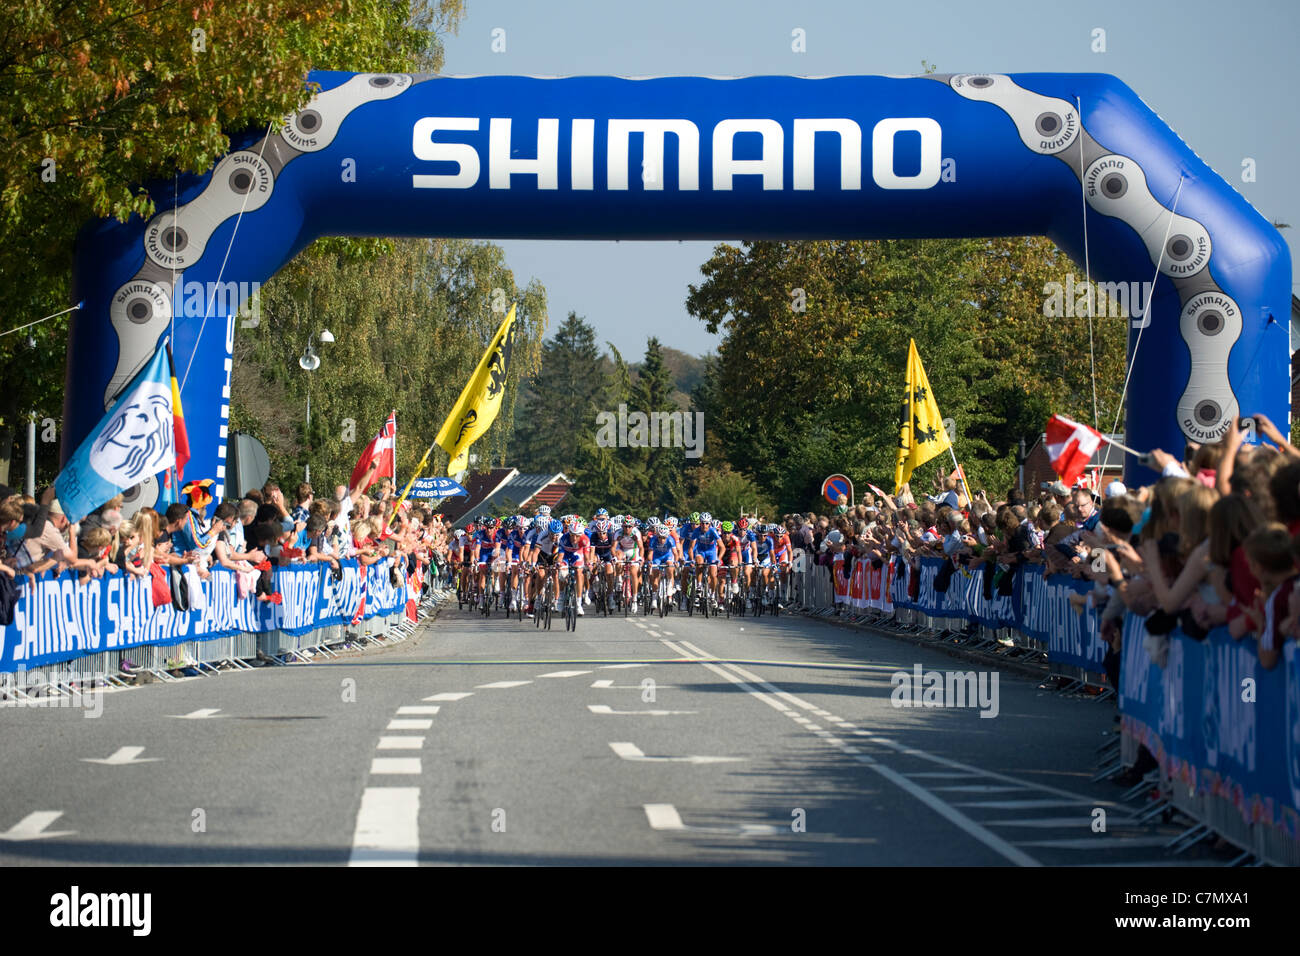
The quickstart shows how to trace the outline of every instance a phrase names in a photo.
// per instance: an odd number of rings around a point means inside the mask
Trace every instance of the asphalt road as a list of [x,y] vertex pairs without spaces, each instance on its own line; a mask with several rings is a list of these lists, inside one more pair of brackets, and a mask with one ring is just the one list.
[[103,695],[100,717],[75,708],[0,708],[0,759],[7,770],[0,798],[0,865],[193,864],[452,864],[1157,865],[1219,862],[1208,850],[1169,859],[1160,846],[1179,832],[1168,824],[1136,825],[1113,783],[1090,784],[1095,749],[1113,729],[1113,704],[1058,698],[1027,677],[1001,672],[994,696],[981,707],[899,708],[891,702],[894,672],[973,670],[940,651],[799,616],[736,619],[584,617],[570,634],[557,617],[549,633],[517,621],[456,612],[454,601],[404,644],[336,660],[158,684]]

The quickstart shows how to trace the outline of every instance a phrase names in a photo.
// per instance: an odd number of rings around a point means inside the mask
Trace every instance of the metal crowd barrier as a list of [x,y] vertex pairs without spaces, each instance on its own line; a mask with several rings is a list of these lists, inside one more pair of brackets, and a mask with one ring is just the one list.
[[[817,616],[839,615],[899,632],[922,635],[965,634],[967,647],[979,648],[995,644],[1010,645],[1017,660],[1048,662],[1048,677],[1062,680],[1057,692],[1068,694],[1086,692],[1090,699],[1101,700],[1115,696],[1115,689],[1099,683],[1097,674],[1049,660],[1046,644],[1012,628],[991,628],[980,625],[967,629],[968,619],[929,615],[915,608],[894,607],[892,611],[854,608],[842,602],[837,606],[831,568],[805,561],[792,576],[797,578],[798,609]],[[1300,866],[1300,843],[1269,826],[1250,824],[1230,799],[1205,791],[1193,793],[1173,779],[1152,773],[1149,782],[1134,787],[1124,797],[1142,799],[1157,787],[1161,798],[1156,804],[1140,808],[1139,819],[1149,819],[1170,808],[1191,819],[1196,825],[1171,840],[1166,849],[1179,853],[1211,836],[1219,836],[1243,851],[1235,863],[1251,858],[1277,865]],[[1135,737],[1119,733],[1113,741],[1100,748],[1102,762],[1114,760],[1093,779],[1103,779],[1136,764],[1141,744]]]
[[[84,655],[51,665],[25,670],[0,672],[0,702],[67,695],[85,684],[124,687],[133,686],[132,674],[146,672],[158,681],[177,681],[171,671],[193,669],[197,675],[207,676],[254,668],[249,662],[259,659],[268,664],[283,664],[293,660],[306,663],[316,656],[336,657],[341,649],[388,645],[407,640],[419,626],[402,611],[360,620],[356,625],[330,624],[294,637],[285,631],[241,632],[225,637],[163,645],[154,644]],[[417,614],[421,622],[435,604],[446,598],[445,589],[434,586],[418,599]]]

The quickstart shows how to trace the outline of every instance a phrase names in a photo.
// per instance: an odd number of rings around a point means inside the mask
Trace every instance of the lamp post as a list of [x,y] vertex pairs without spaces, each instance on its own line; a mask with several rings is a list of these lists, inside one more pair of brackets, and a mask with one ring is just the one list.
[[[312,344],[313,340],[318,338],[320,343],[325,344],[333,343],[335,339],[328,329],[320,331],[319,335],[312,334],[303,353],[297,362],[308,374],[305,428],[308,444],[308,450],[310,455],[310,373],[319,367],[320,359]],[[309,461],[305,466],[305,481],[310,484],[310,466]]]

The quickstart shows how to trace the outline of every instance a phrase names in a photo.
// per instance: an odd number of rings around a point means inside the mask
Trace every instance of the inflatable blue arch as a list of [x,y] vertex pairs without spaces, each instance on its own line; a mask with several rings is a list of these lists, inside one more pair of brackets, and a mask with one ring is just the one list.
[[[1083,263],[1086,214],[1089,264],[1094,281],[1153,285],[1146,320],[1131,322],[1129,352],[1141,333],[1128,391],[1128,444],[1174,450],[1221,435],[1232,416],[1263,412],[1288,431],[1290,256],[1278,231],[1193,152],[1126,85],[1108,75],[1060,74],[709,78],[469,77],[321,72],[309,76],[321,91],[277,133],[247,133],[208,175],[159,184],[151,191],[160,210],[150,221],[95,221],[82,230],[76,253],[75,297],[85,302],[73,324],[67,366],[64,455],[76,447],[171,329],[193,456],[186,473],[224,481],[231,359],[241,292],[265,281],[315,238],[330,235],[587,239],[878,238],[1045,235]],[[135,490],[136,507],[156,499],[156,481]]]

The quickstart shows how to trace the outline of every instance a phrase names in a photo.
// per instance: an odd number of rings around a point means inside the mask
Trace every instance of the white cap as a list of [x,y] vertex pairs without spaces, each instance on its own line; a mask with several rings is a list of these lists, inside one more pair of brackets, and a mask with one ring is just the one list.
[[1105,487],[1105,497],[1109,498],[1126,495],[1127,489],[1121,480],[1113,480]]

